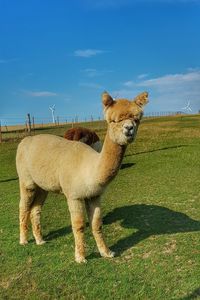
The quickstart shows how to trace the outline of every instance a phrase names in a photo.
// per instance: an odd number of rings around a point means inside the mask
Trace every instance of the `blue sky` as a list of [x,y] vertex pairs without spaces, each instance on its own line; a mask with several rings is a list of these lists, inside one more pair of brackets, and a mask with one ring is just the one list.
[[92,116],[97,117],[102,115],[101,94],[105,89],[114,97],[125,97],[132,99],[140,92],[147,90],[150,95],[150,102],[146,110],[148,112],[173,111],[181,110],[190,99],[192,111],[197,112],[200,108],[200,1],[184,0],[97,0],[42,0],[0,0],[0,119],[3,125],[22,122],[28,112],[35,116],[36,122],[42,120],[47,121],[51,119],[50,105],[56,104],[56,116],[60,116],[60,120],[70,120],[76,115],[83,119]]

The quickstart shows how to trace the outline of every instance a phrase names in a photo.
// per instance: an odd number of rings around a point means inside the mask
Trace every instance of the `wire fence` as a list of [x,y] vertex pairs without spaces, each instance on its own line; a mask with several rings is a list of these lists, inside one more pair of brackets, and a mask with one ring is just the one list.
[[[78,124],[83,123],[99,121],[104,120],[103,115],[91,115],[83,118],[77,115],[73,116],[59,116],[55,117],[53,123],[51,117],[43,116],[45,117],[39,116],[34,116],[28,113],[26,116],[14,116],[16,115],[0,117],[0,142],[4,141],[3,140],[3,135],[7,133],[13,132],[18,133],[22,133],[26,135],[35,130],[35,129],[51,127],[65,126],[70,127],[74,127]],[[184,114],[180,111],[170,112],[172,111],[163,111],[161,112],[153,112],[145,113],[143,117],[149,118],[153,117],[174,116]]]
[[103,121],[104,117],[99,115],[92,115],[82,118],[77,115],[73,117],[66,116],[68,117],[59,116],[55,117],[53,122],[51,117],[43,117],[39,116],[35,117],[28,113],[26,116],[4,116],[2,119],[0,115],[0,142],[9,140],[14,139],[20,139],[29,134],[34,134],[35,130],[41,130],[45,129],[49,130],[59,128],[57,127],[64,128],[69,128],[73,127],[78,126],[83,123],[86,124],[85,126],[89,127],[91,123],[99,121]]
[[[55,122],[53,122],[51,117],[44,116],[40,116],[30,115],[32,120],[34,118],[35,125],[36,124],[50,124],[48,123],[57,124],[62,123],[85,122],[89,122],[95,120],[102,120],[103,118],[103,116],[97,115],[92,115],[85,117],[81,117],[77,115],[73,116],[59,116],[55,117]],[[2,126],[8,127],[9,126],[22,125],[26,123],[27,119],[27,115],[9,116],[10,115],[6,116],[0,117],[0,121]]]
[[[55,122],[53,123],[52,118],[49,116],[44,116],[36,115],[38,116],[32,115],[30,113],[31,120],[36,124],[51,124],[70,123],[89,122],[100,120],[104,119],[103,115],[91,115],[83,117],[78,116],[80,115],[70,116],[56,116],[55,118]],[[9,115],[1,117],[1,114],[0,117],[1,126],[7,128],[11,126],[23,125],[26,124],[27,120],[28,113],[25,117],[25,115]],[[153,112],[145,113],[144,116],[148,117],[171,116],[179,114],[183,114],[183,112],[179,111],[164,111],[160,112]]]

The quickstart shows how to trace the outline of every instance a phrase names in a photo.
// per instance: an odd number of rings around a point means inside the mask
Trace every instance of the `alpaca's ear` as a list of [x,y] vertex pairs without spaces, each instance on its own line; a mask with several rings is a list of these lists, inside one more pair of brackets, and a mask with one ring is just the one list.
[[102,102],[105,108],[106,108],[112,105],[114,101],[112,97],[105,91],[102,95]]
[[148,99],[148,92],[144,92],[138,95],[138,96],[134,98],[134,102],[139,106],[142,108],[149,102]]

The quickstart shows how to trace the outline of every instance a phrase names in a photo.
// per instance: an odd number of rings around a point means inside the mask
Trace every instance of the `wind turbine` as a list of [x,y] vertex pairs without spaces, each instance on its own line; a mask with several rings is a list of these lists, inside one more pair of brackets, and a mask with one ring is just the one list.
[[192,112],[192,110],[190,106],[190,101],[188,101],[187,105],[184,107],[182,109],[189,113],[190,112]]
[[52,114],[52,118],[54,125],[55,123],[55,116],[54,111],[55,113],[55,103],[53,106],[49,106],[50,111],[51,110]]

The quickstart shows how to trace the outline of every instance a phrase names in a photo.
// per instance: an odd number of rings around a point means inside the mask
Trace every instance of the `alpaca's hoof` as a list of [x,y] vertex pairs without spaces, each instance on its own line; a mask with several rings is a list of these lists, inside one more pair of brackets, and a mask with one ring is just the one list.
[[38,245],[42,245],[46,243],[46,241],[44,240],[39,240],[41,241],[36,241],[37,246]]
[[113,258],[115,256],[115,252],[112,251],[111,250],[108,256],[108,257]]
[[100,253],[102,257],[109,258],[113,258],[115,256],[115,252],[111,251],[104,253]]
[[22,245],[27,245],[28,243],[28,241],[26,240],[20,240],[19,244]]
[[81,263],[87,263],[87,259],[86,261],[85,257],[75,257],[75,261],[80,264]]

